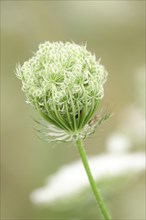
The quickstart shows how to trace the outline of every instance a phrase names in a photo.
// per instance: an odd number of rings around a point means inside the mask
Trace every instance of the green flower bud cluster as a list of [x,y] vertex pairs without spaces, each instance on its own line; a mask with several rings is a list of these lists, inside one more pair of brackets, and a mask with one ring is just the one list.
[[45,120],[54,126],[69,133],[79,134],[91,118],[97,109],[98,105],[104,94],[103,85],[107,78],[107,73],[104,67],[96,59],[95,55],[93,55],[87,50],[85,45],[81,46],[74,43],[66,42],[67,43],[57,42],[45,42],[44,44],[40,44],[38,50],[31,59],[25,62],[22,66],[18,65],[16,71],[17,77],[22,80],[22,89],[25,93],[27,98],[27,102],[34,106],[40,113]]

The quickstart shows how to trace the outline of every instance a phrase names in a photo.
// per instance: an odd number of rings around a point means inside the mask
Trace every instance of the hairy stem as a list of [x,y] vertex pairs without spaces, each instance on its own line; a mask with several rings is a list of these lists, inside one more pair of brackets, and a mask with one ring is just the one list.
[[94,179],[91,172],[88,162],[87,156],[84,148],[83,143],[81,139],[78,139],[76,142],[77,147],[81,158],[87,175],[92,189],[95,196],[96,200],[98,204],[102,214],[104,218],[104,220],[111,220],[110,214],[109,214],[107,209],[104,204],[104,202],[97,187]]

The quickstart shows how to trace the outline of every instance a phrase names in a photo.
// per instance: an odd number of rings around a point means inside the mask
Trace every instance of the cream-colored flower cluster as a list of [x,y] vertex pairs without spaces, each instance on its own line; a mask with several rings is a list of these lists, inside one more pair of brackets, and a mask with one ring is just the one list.
[[89,121],[96,109],[100,99],[104,96],[103,84],[105,83],[107,77],[107,73],[103,66],[95,59],[97,58],[87,50],[85,45],[81,46],[74,43],[66,42],[67,43],[57,42],[45,42],[44,44],[40,44],[38,50],[31,59],[25,62],[22,66],[18,65],[17,68],[16,74],[22,81],[22,89],[25,93],[27,98],[27,102],[31,104],[40,111],[49,122],[62,129],[70,131],[78,130],[85,126],[85,124]]

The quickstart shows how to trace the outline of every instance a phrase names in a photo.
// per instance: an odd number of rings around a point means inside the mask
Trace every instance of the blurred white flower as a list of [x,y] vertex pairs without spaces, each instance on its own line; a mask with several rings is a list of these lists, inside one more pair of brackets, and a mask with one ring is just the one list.
[[112,134],[108,137],[106,147],[107,145],[107,150],[112,153],[124,153],[128,150],[129,150],[131,146],[131,142],[129,138],[125,135],[120,133],[114,133]]
[[143,66],[137,70],[135,76],[135,83],[134,81],[135,87],[135,103],[129,106],[124,110],[120,119],[119,128],[123,134],[127,135],[131,140],[132,144],[140,144],[144,143],[145,139],[145,67]]
[[133,105],[130,106],[124,110],[122,116],[121,115],[121,120],[119,124],[119,129],[120,129],[122,133],[126,134],[131,140],[133,143],[133,144],[135,143],[140,144],[138,143],[143,143],[145,139],[145,117],[142,109]]
[[[47,179],[45,186],[39,188],[32,192],[30,196],[31,200],[34,204],[51,204],[54,202],[62,201],[67,198],[77,195],[89,186],[88,180],[82,165],[81,161],[75,161],[74,163],[68,164],[60,169],[54,174]],[[89,162],[93,175],[97,182],[103,179],[122,176],[127,174],[129,175],[137,173],[145,169],[145,157],[144,153],[130,153],[128,154],[119,155],[117,154],[101,154],[103,155],[89,157]]]
[[120,116],[120,121],[118,127],[115,132],[114,132],[108,137],[107,144],[107,149],[109,152],[116,153],[123,153],[129,150],[130,150],[130,148],[136,144],[139,146],[143,145],[145,141],[145,69],[142,65],[142,67],[138,69],[135,75],[135,90],[136,100],[135,104],[132,104],[125,108]]

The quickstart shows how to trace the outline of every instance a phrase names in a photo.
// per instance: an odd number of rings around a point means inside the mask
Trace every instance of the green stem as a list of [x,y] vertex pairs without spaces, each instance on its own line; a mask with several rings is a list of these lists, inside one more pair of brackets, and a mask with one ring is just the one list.
[[104,218],[104,220],[111,220],[110,214],[109,214],[107,209],[106,208],[104,204],[104,202],[97,187],[93,177],[89,166],[88,161],[85,150],[83,146],[83,143],[81,139],[78,139],[76,142],[77,147],[83,163],[87,175],[92,189],[98,204],[100,208],[102,214]]

